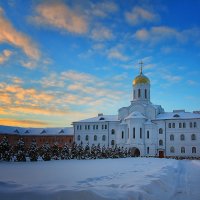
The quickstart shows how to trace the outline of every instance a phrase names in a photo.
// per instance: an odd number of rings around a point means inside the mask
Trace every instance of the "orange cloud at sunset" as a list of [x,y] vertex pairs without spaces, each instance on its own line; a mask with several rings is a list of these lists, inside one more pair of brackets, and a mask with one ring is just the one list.
[[29,120],[25,120],[9,119],[0,119],[0,124],[2,125],[11,126],[15,126],[30,127],[44,127],[48,125],[48,123],[43,122],[39,121]]

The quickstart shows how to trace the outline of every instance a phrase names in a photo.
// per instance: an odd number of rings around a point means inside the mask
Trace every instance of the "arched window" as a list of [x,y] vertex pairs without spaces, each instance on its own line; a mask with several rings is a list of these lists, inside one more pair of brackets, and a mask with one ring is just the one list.
[[113,140],[111,140],[111,145],[114,146],[115,145],[115,141]]
[[172,127],[175,128],[175,123],[174,124],[173,122]]
[[79,140],[80,142],[80,138],[81,138],[79,134],[77,137],[78,142]]
[[192,122],[190,122],[190,128],[192,128]]
[[115,134],[115,130],[113,128],[111,131],[111,134]]
[[184,141],[185,139],[185,135],[183,134],[180,135],[180,140]]
[[174,135],[172,133],[170,136],[170,141],[174,141]]
[[196,122],[194,122],[194,128],[198,127],[197,126]]
[[129,138],[129,127],[128,129],[128,140]]
[[133,129],[133,137],[135,140],[135,126]]
[[147,154],[149,154],[149,147],[147,147]]
[[172,145],[172,147],[170,147],[170,153],[175,153],[175,149]]
[[185,147],[181,147],[181,153],[185,153]]
[[163,146],[163,140],[159,140],[159,146]]
[[89,136],[87,135],[86,134],[85,140],[88,141],[89,140]]
[[122,139],[124,138],[124,134],[123,130],[121,135]]
[[141,91],[142,90],[138,89],[138,98],[142,97],[141,96]]
[[196,147],[192,147],[192,153],[196,153]]
[[191,135],[191,140],[196,140],[196,135],[194,134]]
[[163,134],[163,129],[161,127],[159,130],[159,134]]
[[140,139],[142,139],[142,128],[140,128]]
[[171,123],[169,123],[168,126],[168,128],[171,128]]
[[145,88],[145,99],[147,99],[147,90]]
[[147,139],[149,139],[149,131],[147,131]]
[[97,137],[98,136],[94,135],[94,141],[97,141]]
[[105,141],[106,140],[106,136],[104,134],[102,137],[102,141]]

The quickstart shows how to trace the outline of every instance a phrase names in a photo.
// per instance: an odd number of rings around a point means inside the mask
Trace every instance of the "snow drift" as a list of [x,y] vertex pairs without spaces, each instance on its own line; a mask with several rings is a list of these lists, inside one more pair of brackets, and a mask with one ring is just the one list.
[[28,200],[26,199],[33,200],[37,199],[48,200],[77,200],[81,199],[94,200],[122,199],[139,200],[168,200],[166,199],[196,200],[200,200],[200,192],[199,188],[200,182],[200,161],[179,160],[150,158],[128,158],[124,159],[110,159],[88,160],[64,160],[45,162],[8,163],[4,162],[0,163],[1,170],[0,177],[0,197],[4,200]]

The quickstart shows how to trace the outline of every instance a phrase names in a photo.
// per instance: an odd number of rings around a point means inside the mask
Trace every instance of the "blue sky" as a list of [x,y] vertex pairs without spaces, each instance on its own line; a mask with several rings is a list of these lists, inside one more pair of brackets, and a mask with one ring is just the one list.
[[196,0],[171,0],[167,1],[162,0],[152,1],[143,0],[137,1],[93,1],[87,0],[61,1],[36,1],[10,0],[6,1],[0,0],[0,7],[0,120],[0,124],[37,127],[49,127],[68,126],[74,121],[95,116],[99,113],[110,114],[116,114],[120,107],[129,105],[132,97],[132,81],[139,72],[139,60],[144,62],[144,74],[151,79],[151,101],[164,107],[165,111],[171,111],[175,109],[183,109],[187,111],[200,110],[200,94],[199,90],[200,84],[200,71],[199,67],[200,55],[200,1]]

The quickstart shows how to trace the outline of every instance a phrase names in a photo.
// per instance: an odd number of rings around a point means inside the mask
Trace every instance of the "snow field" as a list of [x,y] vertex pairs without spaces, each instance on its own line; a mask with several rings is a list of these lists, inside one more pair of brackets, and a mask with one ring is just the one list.
[[64,160],[44,162],[28,162],[24,163],[0,162],[0,199],[5,200],[21,200],[26,199],[33,200],[38,199],[47,200],[62,200],[66,199],[73,200],[104,200],[117,199],[124,200],[128,199],[133,200],[175,200],[179,199],[184,200],[200,200],[200,161],[179,160],[150,158],[126,158],[122,159],[110,159],[88,160]]

